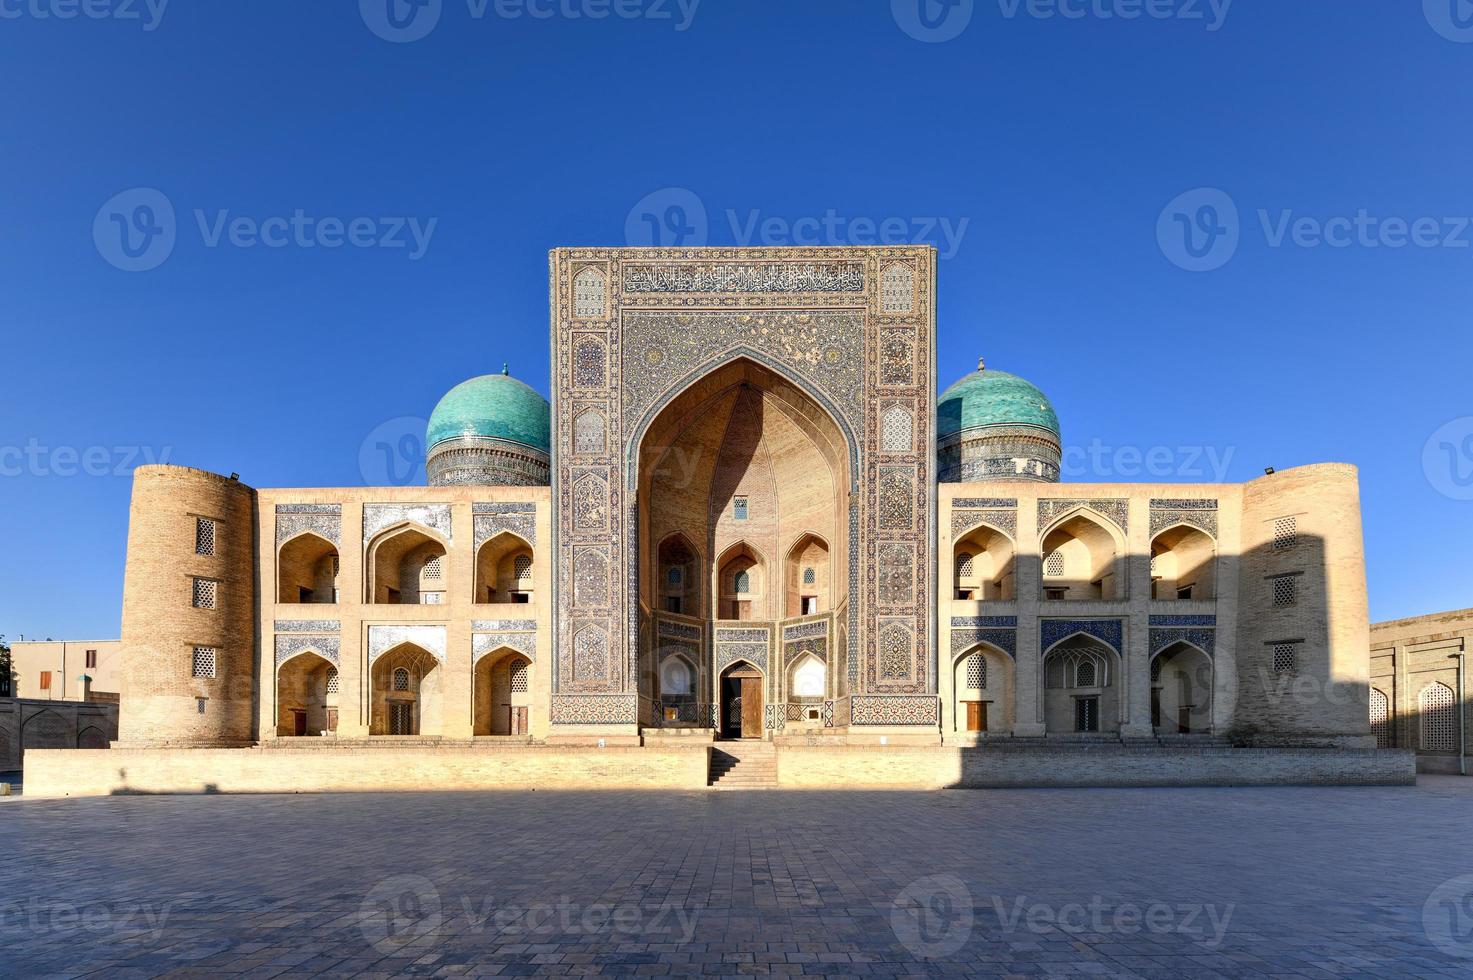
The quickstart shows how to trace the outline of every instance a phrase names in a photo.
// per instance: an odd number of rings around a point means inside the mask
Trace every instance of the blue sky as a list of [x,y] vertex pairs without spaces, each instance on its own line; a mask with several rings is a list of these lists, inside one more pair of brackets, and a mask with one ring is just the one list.
[[1361,466],[1373,617],[1386,618],[1472,605],[1473,415],[1467,378],[1473,343],[1473,129],[1473,3],[1366,0],[956,0],[825,0],[444,0],[390,22],[386,0],[203,2],[196,0],[0,0],[0,287],[6,398],[0,413],[0,633],[93,639],[118,633],[130,467],[151,458],[231,473],[256,486],[347,485],[393,479],[378,442],[412,453],[416,430],[445,389],[503,364],[545,393],[548,387],[546,250],[557,245],[643,244],[657,231],[711,244],[866,243],[872,227],[940,246],[940,358],[946,380],[987,361],[1036,381],[1057,403],[1078,480],[1151,477],[1177,481],[1253,478],[1262,468],[1341,459]]

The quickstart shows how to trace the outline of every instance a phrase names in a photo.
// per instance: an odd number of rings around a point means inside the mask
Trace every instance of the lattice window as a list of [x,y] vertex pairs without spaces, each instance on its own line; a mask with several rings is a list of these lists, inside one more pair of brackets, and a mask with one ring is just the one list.
[[1055,551],[1046,556],[1044,563],[1044,573],[1046,577],[1062,577],[1065,573],[1065,562],[1064,555],[1059,551]]
[[1098,674],[1095,662],[1091,659],[1083,659],[1076,665],[1075,676],[1075,687],[1086,688],[1097,686]]
[[881,278],[881,293],[882,311],[886,313],[908,313],[913,311],[914,303],[914,272],[907,264],[896,263],[886,269]]
[[1283,550],[1291,548],[1298,544],[1297,523],[1297,517],[1291,516],[1274,520],[1273,537],[1273,546],[1275,550]]
[[443,575],[442,567],[442,560],[440,556],[436,556],[427,560],[423,567],[423,577],[427,580],[441,580]]
[[574,316],[582,318],[593,318],[602,317],[605,312],[605,277],[598,268],[589,267],[582,270],[574,279]]
[[525,555],[517,555],[513,561],[513,576],[519,587],[530,583],[533,575],[533,560],[531,556]]
[[805,585],[816,585],[816,570],[810,566],[803,569],[802,583]]
[[330,666],[327,671],[326,678],[326,693],[331,694],[335,694],[339,693],[340,686],[339,673],[338,668]]
[[216,522],[212,520],[203,518],[196,518],[196,530],[195,553],[201,556],[214,556],[216,552]]
[[1377,748],[1386,748],[1391,746],[1389,700],[1386,694],[1379,689],[1371,688],[1370,693],[1370,720],[1371,730],[1376,739]]
[[394,670],[392,676],[392,687],[395,692],[407,692],[410,688],[410,678],[408,669],[401,667]]
[[968,690],[981,690],[987,688],[987,664],[985,656],[980,653],[974,653],[968,658],[966,666],[966,685]]
[[1455,695],[1452,688],[1439,682],[1433,682],[1423,689],[1419,696],[1420,734],[1420,746],[1422,750],[1436,752],[1451,752],[1457,749],[1457,724]]
[[749,505],[748,498],[744,496],[738,496],[733,499],[733,519],[739,521],[744,521],[748,519],[749,509]]
[[191,676],[195,678],[216,678],[217,662],[217,648],[197,646],[192,649],[191,668]]
[[527,693],[529,689],[529,663],[524,660],[518,660],[510,666],[509,675],[509,685],[511,693]]
[[1152,660],[1150,671],[1150,679],[1152,683],[1160,683],[1163,663],[1163,658],[1158,656]]
[[1099,732],[1099,698],[1095,697],[1078,698],[1075,703],[1076,711],[1076,731],[1083,733]]
[[912,448],[914,427],[911,414],[905,409],[896,405],[884,413],[881,424],[881,450],[888,452],[907,452]]
[[965,552],[958,554],[956,572],[957,576],[962,578],[971,577],[974,573],[974,557],[971,553]]
[[1272,664],[1274,673],[1282,675],[1293,675],[1298,673],[1298,653],[1296,644],[1275,644],[1272,651]]
[[683,588],[684,582],[684,567],[679,565],[674,565],[667,569],[666,576],[667,586],[671,588],[678,589]]
[[734,592],[739,595],[745,595],[751,593],[751,578],[749,570],[739,570],[734,577]]
[[1297,579],[1292,576],[1285,576],[1271,579],[1272,602],[1274,607],[1284,607],[1293,606],[1297,600]]
[[195,608],[208,609],[215,609],[217,604],[218,588],[218,583],[213,580],[198,578],[193,579],[192,603]]

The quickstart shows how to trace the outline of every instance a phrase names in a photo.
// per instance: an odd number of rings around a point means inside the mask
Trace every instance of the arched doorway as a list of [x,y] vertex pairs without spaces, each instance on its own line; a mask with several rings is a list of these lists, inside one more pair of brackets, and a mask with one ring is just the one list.
[[1079,600],[1112,601],[1124,598],[1124,580],[1120,573],[1120,556],[1124,554],[1125,542],[1119,531],[1089,510],[1079,510],[1055,524],[1044,533],[1042,547],[1044,600]]
[[952,678],[953,703],[952,731],[957,734],[1008,733],[1013,727],[1013,694],[1014,674],[1012,658],[1002,651],[983,643],[963,653],[954,660]]
[[1213,665],[1210,657],[1203,651],[1190,643],[1178,642],[1158,652],[1151,661],[1151,713],[1153,730],[1159,734],[1209,734],[1212,729]]
[[1186,525],[1177,525],[1163,531],[1154,538],[1151,545],[1151,573],[1153,596],[1156,600],[1210,600],[1216,598],[1216,545],[1212,538],[1200,529]]
[[1043,713],[1046,735],[1117,733],[1120,727],[1121,683],[1118,654],[1108,646],[1086,635],[1077,634],[1056,644],[1044,658]]
[[763,673],[747,662],[739,662],[727,668],[720,676],[720,696],[719,729],[721,737],[731,739],[760,739],[763,735],[764,700],[763,695]]
[[[833,415],[798,383],[745,357],[737,357],[685,386],[638,433],[631,464],[636,475],[638,614],[671,626],[663,635],[657,625],[650,635],[711,636],[708,623],[727,619],[774,632],[784,620],[823,615],[830,618],[828,637],[838,638],[850,601],[852,455],[850,441]],[[697,697],[704,706],[723,701],[724,678],[714,676],[714,652],[707,646],[694,651],[703,688]],[[656,698],[658,643],[641,646],[639,676],[643,696]],[[835,650],[829,658],[838,681],[831,697],[845,696],[844,650]],[[718,725],[724,729],[724,715],[716,704]]]
[[372,541],[367,550],[367,602],[373,604],[437,605],[444,604],[447,584],[445,557],[447,553],[446,543],[426,529],[414,525],[404,524],[384,531]]
[[503,647],[493,651],[480,658],[475,665],[474,688],[475,707],[474,734],[480,736],[527,736],[530,731],[532,664],[528,657],[518,651]]
[[370,667],[372,697],[370,735],[405,736],[440,735],[443,723],[443,676],[438,658],[414,643],[403,643],[378,657]]
[[314,736],[336,731],[338,719],[339,678],[337,667],[315,651],[305,650],[286,661],[277,669],[277,737]]
[[534,593],[534,551],[526,541],[509,531],[503,531],[484,542],[477,553],[475,572],[475,602],[483,604],[530,604]]
[[339,553],[336,546],[320,536],[310,533],[302,533],[283,544],[279,550],[277,559],[278,575],[278,602],[285,604],[329,604],[338,602]]

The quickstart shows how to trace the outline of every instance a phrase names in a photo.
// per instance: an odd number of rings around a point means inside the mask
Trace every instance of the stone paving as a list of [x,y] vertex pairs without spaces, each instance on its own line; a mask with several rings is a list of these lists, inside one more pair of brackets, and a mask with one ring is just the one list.
[[639,976],[694,975],[1138,977],[1473,977],[1473,780],[1425,776],[1416,789],[1337,788],[954,791],[934,793],[564,793],[135,797],[66,801],[0,800],[0,976]]

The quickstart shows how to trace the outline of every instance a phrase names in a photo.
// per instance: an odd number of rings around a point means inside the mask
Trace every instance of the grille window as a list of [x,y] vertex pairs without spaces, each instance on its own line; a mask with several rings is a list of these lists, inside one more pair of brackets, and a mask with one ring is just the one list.
[[1097,672],[1095,663],[1091,660],[1087,659],[1080,661],[1076,669],[1076,687],[1093,687],[1097,685]]
[[531,581],[533,561],[529,555],[518,555],[513,562],[513,575],[520,586]]
[[1297,600],[1297,581],[1295,577],[1287,576],[1271,579],[1272,602],[1274,607],[1287,607],[1295,604]]
[[215,609],[217,602],[217,583],[213,580],[193,578],[192,603],[195,608],[208,609]]
[[511,693],[528,693],[529,665],[527,661],[521,660],[511,665],[509,683]]
[[751,584],[750,573],[746,570],[742,570],[737,572],[734,578],[734,593],[741,595],[749,594],[751,591]]
[[1075,700],[1076,718],[1076,731],[1083,733],[1099,732],[1099,699],[1095,697],[1088,697]]
[[329,667],[326,676],[326,693],[333,694],[339,693],[339,673],[336,667]]
[[192,649],[191,676],[195,678],[215,678],[217,669],[217,649],[210,647],[201,647],[197,646]]
[[1389,718],[1389,700],[1386,694],[1378,689],[1372,688],[1370,692],[1370,719],[1372,734],[1376,737],[1377,748],[1386,748],[1391,746]]
[[423,572],[425,580],[441,580],[443,575],[442,568],[442,561],[440,556],[436,556],[426,561],[423,568]]
[[1452,688],[1442,683],[1434,682],[1423,689],[1419,697],[1421,740],[1421,748],[1426,751],[1441,752],[1451,752],[1457,748],[1457,726],[1455,696]]
[[409,674],[406,668],[401,667],[396,669],[393,673],[392,678],[392,686],[394,691],[405,692],[409,691]]
[[1273,536],[1273,546],[1275,550],[1285,550],[1293,547],[1298,543],[1297,526],[1297,518],[1292,516],[1277,519],[1274,523]]
[[812,585],[816,584],[816,572],[814,568],[809,567],[804,569],[802,579],[803,585]]
[[744,521],[748,519],[748,498],[744,496],[734,498],[733,503],[733,520]]
[[974,575],[974,555],[964,552],[958,556],[957,563],[957,575],[964,578]]
[[216,524],[213,520],[202,518],[196,518],[196,539],[195,544],[196,554],[202,556],[214,556],[216,544]]
[[969,657],[967,663],[966,678],[967,688],[973,690],[986,689],[987,683],[986,658],[980,653],[975,653]]
[[1277,644],[1273,646],[1272,657],[1273,672],[1282,675],[1293,675],[1298,673],[1298,667],[1297,644]]
[[1063,553],[1056,551],[1046,556],[1044,564],[1044,574],[1048,577],[1062,577],[1065,572],[1065,563]]
[[1158,657],[1152,660],[1150,671],[1150,678],[1152,683],[1159,683],[1161,679],[1162,667],[1162,658]]

